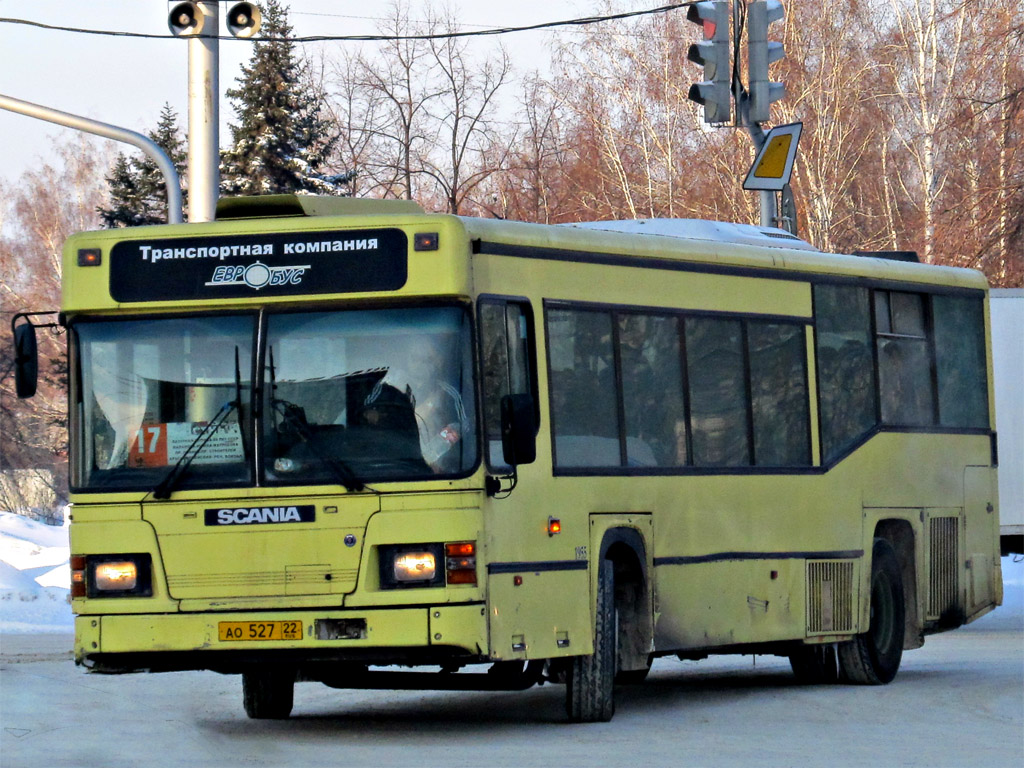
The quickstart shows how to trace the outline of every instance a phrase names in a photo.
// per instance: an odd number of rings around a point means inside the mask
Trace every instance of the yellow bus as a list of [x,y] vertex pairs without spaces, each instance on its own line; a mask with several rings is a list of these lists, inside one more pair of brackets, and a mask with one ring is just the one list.
[[[273,196],[221,201],[216,222],[82,233],[65,245],[62,319],[69,336],[73,598],[76,662],[96,672],[206,670],[241,675],[245,710],[251,718],[288,717],[297,680],[341,688],[520,689],[545,682],[564,685],[570,721],[610,720],[616,686],[642,682],[656,656],[700,659],[712,653],[788,656],[797,677],[808,682],[889,683],[905,650],[922,646],[926,635],[970,622],[1002,602],[986,280],[980,273],[884,258],[827,254],[780,230],[708,221],[634,221],[552,226],[427,214],[412,202]],[[23,373],[30,368],[31,318],[21,318],[16,333]]]

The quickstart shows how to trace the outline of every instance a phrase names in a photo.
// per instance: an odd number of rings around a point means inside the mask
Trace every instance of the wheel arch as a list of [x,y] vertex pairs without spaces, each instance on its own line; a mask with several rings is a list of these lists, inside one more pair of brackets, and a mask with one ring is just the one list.
[[911,523],[903,519],[882,519],[875,525],[874,538],[886,539],[894,549],[899,562],[904,593],[905,626],[904,631],[904,649],[909,650],[921,647],[924,641],[923,630],[923,615],[919,605],[919,573],[917,552],[918,538]]
[[649,548],[641,531],[636,528],[623,525],[610,528],[603,533],[597,561],[610,560],[613,565],[615,588],[615,605],[619,619],[618,649],[620,670],[627,671],[647,669],[653,648],[654,627],[653,622],[653,584],[650,571]]

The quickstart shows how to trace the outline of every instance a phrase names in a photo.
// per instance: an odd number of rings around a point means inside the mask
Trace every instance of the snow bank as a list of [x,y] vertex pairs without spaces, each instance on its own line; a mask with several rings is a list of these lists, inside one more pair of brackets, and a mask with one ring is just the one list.
[[50,526],[12,513],[0,512],[0,633],[68,633],[73,631],[73,620],[69,603],[69,548],[67,523],[61,527]]

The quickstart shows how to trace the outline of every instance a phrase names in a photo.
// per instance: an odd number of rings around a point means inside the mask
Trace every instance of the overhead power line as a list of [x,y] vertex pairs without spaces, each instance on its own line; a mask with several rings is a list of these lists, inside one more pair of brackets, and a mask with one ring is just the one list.
[[[558,21],[546,22],[523,26],[494,28],[471,31],[453,31],[433,33],[400,35],[377,34],[359,35],[321,35],[288,37],[289,42],[309,42],[350,41],[372,42],[377,41],[429,40],[500,35],[570,26],[581,26],[622,19],[664,13],[694,4],[694,2],[681,2],[649,9],[619,13],[602,16],[594,16]],[[0,17],[0,23],[23,25],[47,30],[106,36],[148,39],[182,39],[173,35],[91,29],[54,25],[23,19]],[[281,37],[254,37],[246,38],[250,42],[264,42],[281,41]],[[228,35],[199,35],[199,37],[232,40],[239,39]]]

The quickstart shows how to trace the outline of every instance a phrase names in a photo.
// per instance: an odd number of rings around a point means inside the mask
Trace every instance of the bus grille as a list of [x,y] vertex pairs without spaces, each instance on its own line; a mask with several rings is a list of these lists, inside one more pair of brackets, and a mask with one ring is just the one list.
[[807,634],[824,634],[853,632],[853,561],[807,561]]
[[357,569],[339,569],[328,566],[291,566],[282,571],[169,575],[167,579],[169,591],[176,598],[245,597],[283,595],[327,594],[351,591],[354,586],[358,573]]
[[959,589],[958,580],[958,518],[954,517],[930,518],[929,540],[930,569],[928,611],[927,619],[936,620],[957,606]]

